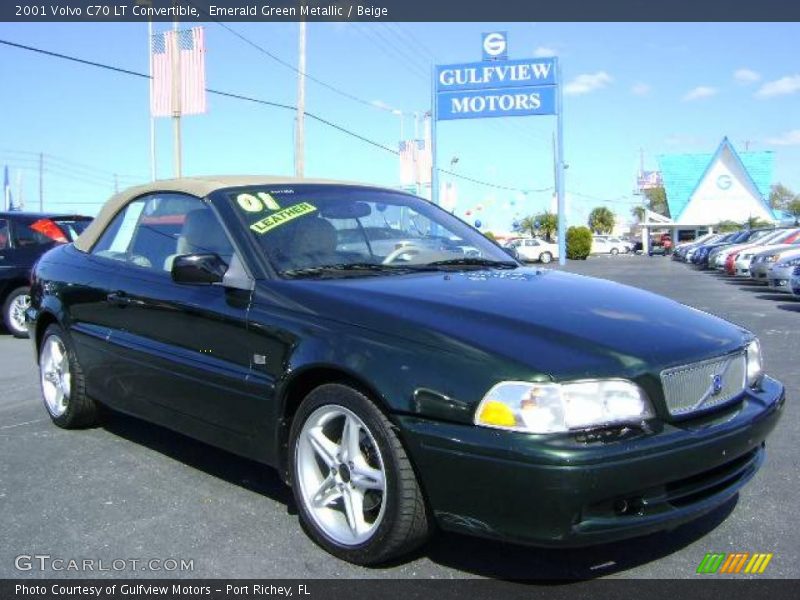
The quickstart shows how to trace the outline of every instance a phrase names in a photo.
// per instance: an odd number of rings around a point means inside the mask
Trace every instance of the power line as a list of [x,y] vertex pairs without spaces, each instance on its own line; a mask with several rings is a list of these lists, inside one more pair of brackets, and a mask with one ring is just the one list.
[[[64,60],[132,76],[144,79],[152,79],[148,74],[134,71],[99,62],[79,58],[72,56],[6,40],[0,38],[0,44]],[[306,116],[311,119],[377,148],[398,156],[399,151],[346,128],[336,123],[310,112],[306,112]],[[216,89],[206,88],[206,92],[210,94],[296,112],[296,107],[291,105],[262,99]],[[497,184],[439,168],[439,172],[451,175],[453,177],[479,185],[505,191],[530,192],[545,191],[552,188],[545,188],[538,190]]]
[[189,0],[189,4],[194,6],[209,19],[248,45],[277,63],[315,83],[345,98],[371,108],[391,113],[394,109],[376,104],[370,101],[366,100],[310,74],[306,71],[302,71],[295,65],[273,53],[262,45],[252,40],[222,21],[215,19],[207,12]]

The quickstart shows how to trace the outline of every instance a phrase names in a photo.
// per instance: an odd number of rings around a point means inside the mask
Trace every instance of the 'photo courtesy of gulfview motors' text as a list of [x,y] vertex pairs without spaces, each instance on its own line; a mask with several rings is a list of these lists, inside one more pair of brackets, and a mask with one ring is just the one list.
[[778,583],[800,576],[796,520],[800,303],[800,8],[766,0],[759,9],[733,1],[720,16],[710,0],[653,9],[627,0],[520,6],[510,2],[358,3],[120,0],[108,2],[6,2],[0,10],[0,162],[4,184],[0,214],[0,594],[4,597],[232,597],[436,594],[539,594],[558,579],[556,594],[611,578],[624,594],[631,580],[690,580],[700,588],[733,579]]

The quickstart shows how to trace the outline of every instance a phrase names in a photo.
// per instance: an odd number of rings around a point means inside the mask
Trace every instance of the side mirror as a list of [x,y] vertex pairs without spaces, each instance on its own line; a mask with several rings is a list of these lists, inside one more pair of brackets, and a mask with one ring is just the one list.
[[506,246],[506,247],[501,248],[509,255],[516,260],[520,261],[520,256],[518,251],[516,247],[511,246],[511,247]]
[[227,270],[228,266],[217,254],[191,254],[175,256],[170,273],[174,282],[184,284],[208,284],[221,283]]

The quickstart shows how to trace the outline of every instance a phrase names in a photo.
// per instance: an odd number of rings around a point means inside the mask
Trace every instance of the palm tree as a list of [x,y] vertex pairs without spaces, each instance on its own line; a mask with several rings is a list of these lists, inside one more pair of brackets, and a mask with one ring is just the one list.
[[596,233],[611,233],[615,224],[615,215],[609,208],[602,206],[593,209],[590,214],[588,220],[589,227]]
[[646,209],[644,206],[636,206],[631,209],[631,214],[636,218],[638,222],[642,223],[645,219]]
[[529,236],[534,237],[537,229],[536,224],[536,217],[532,216],[526,216],[519,221],[517,229],[520,233],[531,235]]

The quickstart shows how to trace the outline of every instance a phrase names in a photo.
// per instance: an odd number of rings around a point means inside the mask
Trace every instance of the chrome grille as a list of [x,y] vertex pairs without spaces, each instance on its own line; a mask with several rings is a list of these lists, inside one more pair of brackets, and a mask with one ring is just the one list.
[[[661,371],[661,378],[667,409],[672,416],[685,416],[723,404],[737,396],[744,390],[746,377],[746,358],[744,352],[733,354]],[[715,382],[717,375],[719,379]]]

